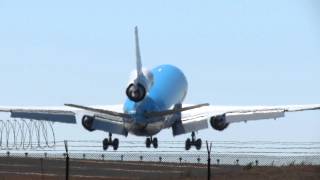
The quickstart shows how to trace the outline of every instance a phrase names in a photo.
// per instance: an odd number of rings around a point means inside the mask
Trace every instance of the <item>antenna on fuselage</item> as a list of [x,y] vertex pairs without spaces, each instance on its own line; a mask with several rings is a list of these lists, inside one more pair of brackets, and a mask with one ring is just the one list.
[[142,69],[142,65],[140,52],[139,43],[138,28],[136,25],[135,30],[135,40],[136,56],[137,76],[138,78],[141,75],[143,75]]

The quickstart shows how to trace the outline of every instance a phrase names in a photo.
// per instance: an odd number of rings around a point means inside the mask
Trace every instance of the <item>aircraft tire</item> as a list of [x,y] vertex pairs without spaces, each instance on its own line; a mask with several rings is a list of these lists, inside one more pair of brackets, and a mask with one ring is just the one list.
[[151,147],[151,140],[152,139],[148,138],[146,140],[146,147],[149,148]]
[[107,138],[103,140],[103,150],[106,151],[108,149],[109,143]]
[[157,138],[153,138],[153,142],[152,143],[154,148],[157,149],[158,147],[158,139]]
[[196,149],[199,150],[201,149],[202,145],[202,140],[201,139],[197,139],[195,143]]
[[115,138],[117,139],[114,139],[112,145],[113,143],[113,149],[116,150],[118,149],[119,145],[119,139]]
[[190,138],[188,138],[185,143],[185,150],[188,150],[186,151],[190,150],[191,146],[191,142]]

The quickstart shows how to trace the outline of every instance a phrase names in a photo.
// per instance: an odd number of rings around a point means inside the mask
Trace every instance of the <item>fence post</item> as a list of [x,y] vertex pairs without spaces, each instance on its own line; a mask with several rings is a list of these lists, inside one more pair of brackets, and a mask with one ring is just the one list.
[[274,159],[271,164],[272,168],[274,165]]
[[198,165],[200,163],[201,159],[199,156],[197,159]]
[[210,180],[211,176],[211,156],[212,142],[210,143],[210,147],[208,141],[206,141],[206,145],[208,154],[208,170],[207,174],[208,180]]
[[43,177],[43,158],[40,158],[40,162],[41,170],[41,180],[45,179]]
[[65,176],[66,180],[69,180],[69,160],[68,147],[66,139],[64,142],[65,143],[66,157],[66,175]]

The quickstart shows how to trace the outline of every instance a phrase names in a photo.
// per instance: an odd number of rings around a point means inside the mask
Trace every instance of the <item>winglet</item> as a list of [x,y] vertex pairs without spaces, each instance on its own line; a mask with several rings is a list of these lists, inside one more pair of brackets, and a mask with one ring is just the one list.
[[136,56],[137,76],[140,77],[138,76],[142,75],[142,67],[141,58],[139,44],[138,29],[137,25],[135,28],[135,40]]

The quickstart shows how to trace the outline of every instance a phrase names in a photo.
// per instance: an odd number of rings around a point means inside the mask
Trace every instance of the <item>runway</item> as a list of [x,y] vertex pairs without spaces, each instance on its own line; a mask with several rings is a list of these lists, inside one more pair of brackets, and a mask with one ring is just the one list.
[[[185,172],[189,169],[198,169],[195,175],[199,177],[206,175],[206,171],[205,166],[199,166],[183,165],[179,167],[175,165],[171,164],[144,163],[138,162],[117,162],[103,161],[81,160],[70,160],[70,177],[78,179],[136,179],[148,179],[156,177],[158,179],[165,179],[169,178],[177,179],[185,177]],[[60,179],[65,176],[65,160],[63,159],[59,160],[27,158],[16,158],[10,157],[8,158],[0,158],[0,171],[1,177],[39,177],[39,178],[43,177],[51,179]]]
[[[191,164],[143,162],[100,161],[86,160],[78,160],[70,159],[70,179],[143,179],[206,179],[207,175],[207,169],[206,165],[200,164]],[[65,178],[65,159],[59,159],[22,158],[9,157],[0,157],[0,180],[23,179],[48,179],[52,180]],[[226,166],[219,165],[221,166],[212,166],[211,171],[214,179],[266,179],[270,177],[274,177],[271,179],[281,179],[285,177],[288,179],[300,179],[304,178],[313,179],[320,179],[320,166],[298,166],[276,167],[252,167],[248,168],[243,166],[230,165]]]

